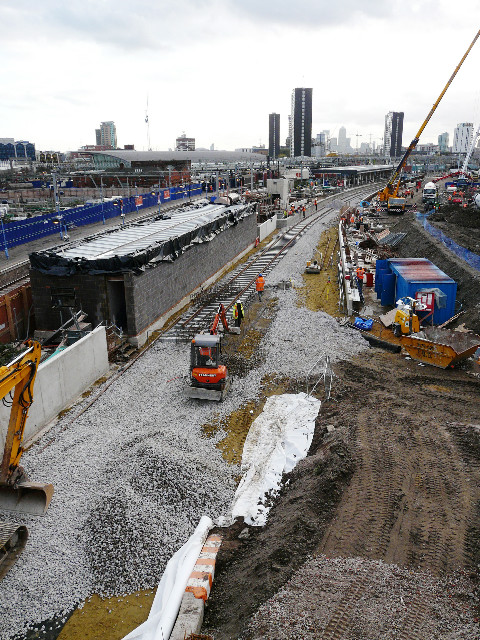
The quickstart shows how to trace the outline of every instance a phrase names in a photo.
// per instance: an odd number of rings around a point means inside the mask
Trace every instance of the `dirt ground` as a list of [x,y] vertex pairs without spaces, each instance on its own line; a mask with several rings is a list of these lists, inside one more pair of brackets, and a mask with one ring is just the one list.
[[[205,630],[217,640],[240,638],[246,625],[259,606],[274,595],[312,554],[373,559],[407,567],[413,572],[425,570],[438,577],[444,577],[460,569],[468,569],[471,582],[470,594],[462,594],[468,606],[475,606],[474,590],[478,585],[477,569],[480,558],[480,431],[471,425],[479,423],[480,382],[462,371],[447,371],[418,365],[397,355],[372,350],[367,356],[336,366],[332,401],[324,403],[316,425],[316,435],[308,456],[287,478],[281,497],[272,510],[266,528],[248,527],[248,537],[238,537],[246,526],[240,521],[229,530],[219,555],[217,574],[205,617]],[[425,618],[435,606],[434,600],[419,595],[417,605]],[[296,616],[294,611],[285,611],[285,617]],[[326,425],[333,425],[336,429],[329,434]],[[275,638],[266,630],[264,638]],[[412,634],[415,628],[404,629]]]
[[480,253],[480,210],[472,204],[466,208],[460,205],[448,204],[440,208],[440,211],[429,216],[429,221],[460,245],[479,255]]
[[[463,369],[445,370],[421,365],[400,355],[372,348],[362,356],[336,365],[331,399],[323,403],[309,455],[286,477],[281,493],[264,528],[248,527],[240,521],[222,532],[225,538],[218,557],[215,581],[207,606],[202,632],[218,640],[265,638],[275,640],[286,637],[360,640],[480,638],[479,574],[480,558],[480,379]],[[408,234],[397,251],[404,257],[426,257],[459,282],[459,297],[467,313],[458,321],[480,333],[479,304],[480,279],[427,236],[409,213],[397,222],[395,230],[406,230]],[[337,558],[338,566],[311,573],[312,558],[324,563]],[[401,571],[397,582],[381,573],[384,566]],[[382,603],[381,622],[372,622],[373,603]],[[362,567],[352,582],[351,570],[345,563],[353,559]],[[301,609],[304,602],[310,602],[310,612]],[[279,610],[276,621],[269,614]],[[323,609],[323,620],[315,612]],[[311,294],[305,291],[305,304]]]

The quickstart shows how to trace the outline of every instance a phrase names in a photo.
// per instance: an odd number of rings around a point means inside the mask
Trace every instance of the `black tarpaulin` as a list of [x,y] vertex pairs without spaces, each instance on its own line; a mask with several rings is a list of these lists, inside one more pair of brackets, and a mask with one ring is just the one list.
[[68,258],[54,251],[33,252],[29,256],[31,269],[57,276],[67,276],[82,273],[95,275],[101,274],[129,272],[140,273],[148,267],[163,261],[172,262],[193,245],[210,241],[217,235],[228,228],[237,224],[243,218],[253,213],[252,208],[246,206],[244,210],[227,212],[218,218],[183,234],[165,241],[155,243],[143,250],[124,255],[116,255],[106,258],[89,259],[80,257]]

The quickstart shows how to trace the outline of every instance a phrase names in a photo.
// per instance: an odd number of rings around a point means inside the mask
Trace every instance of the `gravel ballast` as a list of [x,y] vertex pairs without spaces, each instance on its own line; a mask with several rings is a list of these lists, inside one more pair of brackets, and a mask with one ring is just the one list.
[[[293,638],[311,639],[341,637],[347,640],[392,640],[409,636],[413,619],[418,637],[441,640],[469,640],[477,637],[478,625],[471,604],[471,583],[462,571],[441,581],[424,572],[416,572],[383,562],[354,558],[328,558],[322,555],[308,560],[305,564],[279,592],[259,609],[249,624],[246,636],[251,640],[289,640]],[[331,620],[337,620],[337,628],[342,630],[342,636],[332,635],[335,627]]]
[[[189,346],[157,343],[108,388],[89,409],[71,424],[72,413],[65,416],[23,457],[22,463],[32,480],[50,482],[55,486],[55,493],[47,514],[41,518],[0,512],[0,519],[27,524],[30,534],[25,550],[3,581],[0,597],[0,638],[5,639],[24,632],[31,626],[80,605],[90,594],[120,595],[157,585],[167,561],[192,533],[202,515],[208,515],[213,519],[227,513],[235,492],[238,466],[226,464],[215,444],[225,435],[221,432],[208,439],[202,435],[201,426],[219,416],[227,415],[247,400],[258,397],[262,376],[272,373],[305,377],[317,358],[327,354],[334,360],[345,359],[367,348],[367,344],[356,332],[341,328],[328,314],[296,307],[296,291],[274,291],[279,299],[278,311],[262,345],[262,364],[242,378],[236,378],[231,391],[223,403],[204,403],[184,398],[182,376],[188,372]],[[312,252],[328,222],[318,224],[301,239],[267,278],[268,286],[288,277],[300,281],[306,260]]]

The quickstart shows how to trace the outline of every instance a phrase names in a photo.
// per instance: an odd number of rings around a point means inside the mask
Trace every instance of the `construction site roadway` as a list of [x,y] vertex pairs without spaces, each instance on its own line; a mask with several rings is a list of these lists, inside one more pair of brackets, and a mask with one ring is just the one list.
[[[56,492],[45,518],[24,518],[30,534],[26,547],[2,582],[0,632],[1,639],[119,639],[144,620],[166,562],[192,532],[202,514],[215,518],[228,512],[238,479],[242,446],[251,423],[260,413],[269,394],[304,391],[319,379],[313,364],[328,355],[334,371],[330,400],[325,399],[322,384],[315,393],[323,401],[309,454],[288,476],[264,528],[249,527],[240,521],[225,529],[202,633],[218,639],[322,638],[354,640],[400,639],[445,640],[478,638],[478,606],[480,438],[478,423],[479,379],[466,370],[442,370],[422,366],[399,355],[370,348],[362,337],[323,311],[305,307],[304,288],[316,286],[303,278],[306,261],[314,256],[321,234],[336,223],[342,202],[355,202],[369,194],[361,190],[348,196],[295,240],[267,274],[264,299],[249,296],[241,334],[225,339],[225,361],[233,377],[231,392],[220,405],[186,399],[183,393],[189,352],[185,342],[157,340],[143,355],[67,413],[23,458],[29,476],[53,482]],[[183,314],[183,323],[199,309]]]

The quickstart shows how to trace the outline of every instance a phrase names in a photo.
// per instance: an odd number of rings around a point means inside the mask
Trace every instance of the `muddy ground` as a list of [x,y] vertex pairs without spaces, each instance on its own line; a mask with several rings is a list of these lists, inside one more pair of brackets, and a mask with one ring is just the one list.
[[429,216],[429,221],[460,245],[468,249],[474,253],[480,254],[480,210],[472,204],[465,208],[461,205],[446,204],[436,213]]
[[[203,632],[218,640],[261,638],[273,640],[285,637],[365,640],[405,638],[423,640],[466,638],[480,638],[478,593],[480,552],[480,379],[467,370],[443,370],[419,364],[400,355],[372,349],[363,356],[335,365],[332,399],[323,403],[309,455],[289,474],[264,528],[246,527],[242,521],[223,531],[225,539],[218,557],[215,582],[206,609]],[[409,233],[397,252],[404,257],[427,257],[459,283],[458,297],[467,313],[458,322],[480,333],[479,307],[480,282],[478,276],[428,237],[409,213],[396,222],[396,229]],[[340,563],[312,584],[311,559],[358,559],[362,574],[350,583],[352,569]],[[382,605],[381,623],[372,619],[373,602]],[[406,570],[397,583],[391,579],[392,566]],[[310,612],[301,610],[302,603],[312,601]],[[325,608],[323,620],[313,613],[318,608]],[[385,577],[381,567],[389,567],[391,577]]]

